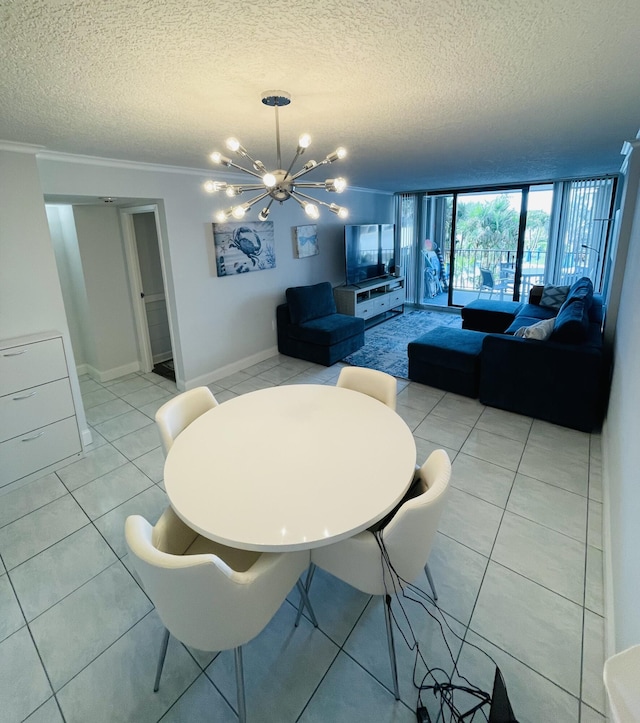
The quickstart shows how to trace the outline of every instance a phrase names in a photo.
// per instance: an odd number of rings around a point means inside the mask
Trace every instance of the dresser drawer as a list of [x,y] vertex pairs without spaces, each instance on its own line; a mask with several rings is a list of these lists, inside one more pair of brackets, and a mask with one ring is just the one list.
[[31,387],[68,376],[66,361],[61,338],[54,338],[34,343],[0,349],[0,396]]
[[356,316],[364,319],[375,316],[377,307],[375,300],[368,300],[357,305],[355,314]]
[[50,383],[18,391],[0,398],[0,442],[22,435],[34,429],[43,427],[61,419],[72,416],[75,412],[73,400],[68,379],[64,378]]
[[401,305],[405,303],[405,294],[404,289],[400,289],[394,291],[389,294],[389,307],[392,308]]
[[0,443],[0,458],[3,462],[0,466],[0,487],[1,487],[82,451],[75,416],[74,416]]

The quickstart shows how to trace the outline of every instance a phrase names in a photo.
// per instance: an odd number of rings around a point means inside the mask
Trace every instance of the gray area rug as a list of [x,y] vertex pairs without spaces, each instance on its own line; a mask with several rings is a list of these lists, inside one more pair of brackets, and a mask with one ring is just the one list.
[[343,361],[355,366],[371,368],[386,372],[397,377],[408,378],[408,368],[407,347],[408,343],[430,330],[439,326],[461,327],[461,317],[449,313],[412,310],[365,331],[365,344],[361,349],[346,357]]

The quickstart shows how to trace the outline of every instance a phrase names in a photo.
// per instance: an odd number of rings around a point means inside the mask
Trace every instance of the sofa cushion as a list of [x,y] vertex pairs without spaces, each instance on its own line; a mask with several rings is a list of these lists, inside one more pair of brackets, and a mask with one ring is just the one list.
[[327,282],[322,282],[314,285],[291,287],[287,288],[285,293],[289,308],[292,324],[299,325],[337,312],[331,284]]
[[540,299],[539,306],[551,309],[559,310],[569,294],[570,286],[558,286],[549,284],[544,286],[542,294]]
[[579,344],[586,341],[589,333],[589,320],[588,313],[585,308],[585,301],[579,298],[575,298],[571,300],[568,298],[561,308],[555,320],[554,328],[551,337],[553,341],[575,344]]
[[361,318],[335,313],[305,322],[304,325],[291,325],[288,330],[289,336],[293,339],[309,343],[325,346],[337,344],[358,334],[364,333],[364,322]]
[[516,317],[516,321],[519,316],[541,320],[552,318],[556,316],[558,309],[553,309],[548,307],[544,307],[540,305],[527,303],[528,304],[523,304]]
[[529,339],[533,339],[541,341],[547,340],[551,335],[553,331],[555,322],[555,318],[552,318],[539,321],[529,326],[524,326],[514,332],[514,336]]
[[461,312],[463,329],[488,332],[504,332],[523,305],[519,302],[507,301],[497,301],[485,299],[475,299],[464,307]]

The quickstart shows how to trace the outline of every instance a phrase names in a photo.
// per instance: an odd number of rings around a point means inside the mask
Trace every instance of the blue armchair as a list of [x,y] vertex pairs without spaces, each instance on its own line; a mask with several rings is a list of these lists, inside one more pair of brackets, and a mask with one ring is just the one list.
[[278,349],[282,354],[329,366],[362,347],[364,343],[364,319],[337,313],[332,288],[328,281],[313,285],[286,288],[286,303],[278,306],[276,312]]

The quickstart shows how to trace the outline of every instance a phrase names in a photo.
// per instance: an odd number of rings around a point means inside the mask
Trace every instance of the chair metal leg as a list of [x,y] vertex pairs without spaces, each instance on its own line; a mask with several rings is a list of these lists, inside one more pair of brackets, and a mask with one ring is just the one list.
[[392,624],[390,608],[391,604],[391,596],[385,595],[384,604],[385,619],[389,652],[395,699],[400,700],[398,684],[397,664],[396,659],[394,643]]
[[246,709],[243,668],[242,651],[242,647],[240,646],[234,649],[237,696],[237,700],[239,723],[246,723]]
[[[300,599],[301,605],[306,605],[312,623],[314,628],[318,628],[318,622],[316,619],[316,615],[313,611],[310,600],[304,585],[299,580],[296,584],[300,593]],[[296,619],[298,622],[299,619],[296,615]],[[300,612],[300,607],[298,607],[298,612]],[[295,626],[297,627],[297,621]]]
[[160,680],[166,655],[169,639],[170,633],[166,629],[162,641],[160,655],[157,667],[156,676],[154,686],[154,692],[157,692],[159,688]]
[[429,567],[427,562],[424,569],[429,583],[431,588],[434,600],[438,600],[438,596]]
[[[308,570],[304,588],[306,595],[307,593],[306,602],[301,593],[301,597],[294,625],[296,627],[298,626],[305,605],[308,601],[308,593],[314,573],[316,568],[315,564],[311,563]],[[317,628],[317,622],[309,601],[308,606],[313,618],[314,624]]]

